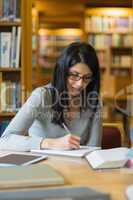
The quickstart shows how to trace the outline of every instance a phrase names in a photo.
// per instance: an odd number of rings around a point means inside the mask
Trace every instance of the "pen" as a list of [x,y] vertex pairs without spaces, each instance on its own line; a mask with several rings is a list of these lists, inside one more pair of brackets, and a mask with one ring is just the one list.
[[[94,148],[94,150],[97,149],[95,150],[100,149],[100,147],[98,148],[99,147],[94,147],[86,145],[80,145],[80,149],[87,149],[91,148],[89,149]],[[62,124],[62,125],[68,134],[72,134],[71,133],[67,126],[63,123]]]
[[63,123],[62,124],[64,128],[68,134],[72,134],[71,133],[67,126]]

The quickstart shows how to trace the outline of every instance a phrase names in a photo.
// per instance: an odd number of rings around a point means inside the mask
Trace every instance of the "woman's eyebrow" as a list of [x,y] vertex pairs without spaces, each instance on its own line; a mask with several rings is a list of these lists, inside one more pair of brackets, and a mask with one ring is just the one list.
[[83,76],[92,76],[92,73],[88,73],[83,75],[76,71],[70,71],[70,73],[72,73]]

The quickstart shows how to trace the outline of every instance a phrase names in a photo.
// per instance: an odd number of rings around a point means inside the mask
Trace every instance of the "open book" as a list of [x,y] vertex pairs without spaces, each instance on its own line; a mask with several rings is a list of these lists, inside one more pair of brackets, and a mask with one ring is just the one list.
[[96,169],[105,168],[118,168],[123,167],[126,163],[128,159],[127,154],[129,150],[129,149],[125,147],[121,147],[119,148],[115,148],[103,150],[97,150],[87,155],[86,156],[87,161],[88,161],[92,168]]
[[71,150],[54,150],[50,149],[38,150],[31,150],[31,152],[42,154],[55,155],[67,156],[72,157],[86,157],[84,156],[91,152],[95,150],[101,149],[99,148],[101,147],[87,146],[80,146],[80,149],[74,150],[75,149]]

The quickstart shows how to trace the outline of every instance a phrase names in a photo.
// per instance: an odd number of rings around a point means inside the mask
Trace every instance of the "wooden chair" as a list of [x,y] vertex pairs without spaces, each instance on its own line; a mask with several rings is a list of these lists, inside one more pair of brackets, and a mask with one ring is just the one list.
[[116,123],[103,123],[103,132],[102,145],[102,149],[107,149],[111,148],[120,147],[124,145],[124,139],[125,135],[124,130],[122,123],[118,123],[120,122]]

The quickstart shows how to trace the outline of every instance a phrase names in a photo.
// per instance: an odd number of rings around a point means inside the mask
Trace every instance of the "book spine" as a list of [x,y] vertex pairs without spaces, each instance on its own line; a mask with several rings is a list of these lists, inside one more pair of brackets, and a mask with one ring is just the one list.
[[6,84],[7,83],[3,82],[1,84],[1,95],[0,93],[1,101],[1,112],[6,110]]
[[1,31],[0,34],[0,68],[1,66],[1,56],[2,52],[1,45]]
[[[2,102],[1,95],[1,89],[3,88],[0,87],[0,109],[1,111],[1,102],[2,104],[1,100]],[[0,85],[1,87],[2,83],[2,73],[0,71]]]
[[15,21],[19,22],[20,20],[21,22],[21,0],[14,0],[14,9]]
[[10,58],[11,67],[15,67],[16,63],[15,65],[16,55],[16,28],[14,25],[12,28],[11,39],[12,37],[11,48],[11,60]]
[[3,13],[2,20],[4,21],[8,21],[9,19],[9,1],[11,0],[4,0],[3,3]]
[[0,0],[0,20],[2,20],[3,12],[3,0]]
[[1,66],[4,67],[9,67],[10,65],[10,58],[11,44],[11,32],[1,32]]
[[19,63],[20,59],[20,54],[21,40],[21,27],[18,27],[17,31],[17,35],[16,46],[16,63],[15,68],[19,68],[19,64],[20,62]]
[[15,18],[14,13],[14,0],[10,0],[9,3],[9,19],[10,21],[14,21]]
[[0,136],[1,136],[8,125],[10,121],[8,120],[4,120],[0,122]]

